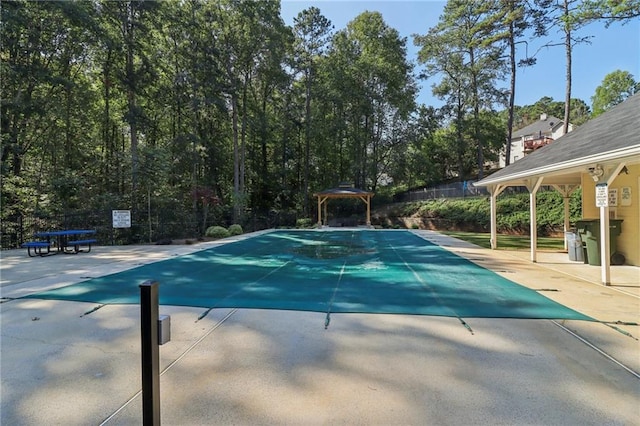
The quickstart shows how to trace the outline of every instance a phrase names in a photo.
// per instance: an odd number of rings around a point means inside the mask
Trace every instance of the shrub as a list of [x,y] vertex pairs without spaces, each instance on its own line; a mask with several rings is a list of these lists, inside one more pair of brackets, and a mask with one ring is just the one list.
[[310,218],[301,218],[296,220],[296,228],[310,228],[313,226],[312,219]]
[[233,224],[229,227],[228,231],[230,236],[234,236],[243,234],[243,230],[240,224]]
[[208,237],[217,238],[225,238],[230,236],[230,235],[229,231],[225,228],[221,226],[212,226],[206,229],[205,235]]
[[[391,227],[394,218],[403,217],[419,217],[424,220],[429,221],[440,229],[449,229],[488,230],[490,226],[490,205],[488,197],[469,197],[462,199],[437,199],[406,203],[399,203],[385,208],[382,214],[376,212],[376,220],[386,227]],[[529,193],[524,193],[500,195],[497,200],[497,226],[499,232],[522,234],[528,233],[530,224],[529,211]],[[562,229],[564,215],[563,198],[557,191],[540,191],[537,195],[537,226],[539,235],[550,235]],[[570,221],[574,222],[581,217],[581,194],[579,190],[571,194],[570,203]]]

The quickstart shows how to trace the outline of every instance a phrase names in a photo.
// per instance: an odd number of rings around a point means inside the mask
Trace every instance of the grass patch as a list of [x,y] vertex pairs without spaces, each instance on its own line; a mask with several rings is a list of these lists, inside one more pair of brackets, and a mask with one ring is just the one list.
[[[507,250],[530,250],[530,240],[529,236],[508,235],[502,235],[498,234],[498,249]],[[490,239],[491,235],[487,233],[456,232],[454,231],[439,231],[443,234],[466,241],[485,248],[491,248]],[[537,248],[540,250],[547,250],[560,251],[564,250],[564,238],[541,237],[537,237]]]

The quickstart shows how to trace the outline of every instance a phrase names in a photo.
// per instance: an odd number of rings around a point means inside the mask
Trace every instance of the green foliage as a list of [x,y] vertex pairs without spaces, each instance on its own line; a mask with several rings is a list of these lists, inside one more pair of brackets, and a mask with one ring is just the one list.
[[[514,119],[514,129],[521,129],[539,120],[542,113],[546,114],[562,120],[564,116],[564,102],[560,101],[554,101],[553,97],[545,96],[536,101],[533,105],[528,105],[520,107],[516,107]],[[571,101],[570,122],[576,126],[585,123],[590,117],[590,108],[583,100],[572,98]]]
[[[397,204],[387,209],[386,217],[390,218],[405,217],[419,217],[425,220],[433,220],[436,225],[451,229],[479,229],[490,230],[490,205],[488,197],[476,197],[474,198],[442,199]],[[498,196],[497,205],[497,227],[499,232],[520,234],[529,232],[529,194],[513,194]],[[563,198],[557,191],[542,191],[537,194],[536,202],[537,206],[537,226],[539,235],[548,235],[562,230],[564,218]],[[580,191],[575,191],[570,197],[570,221],[574,222],[581,217],[581,196]]]
[[464,224],[472,224],[484,228],[489,224],[489,207],[488,202],[484,199],[477,198],[475,199],[459,199],[445,200],[436,205],[436,217],[455,223]]
[[237,224],[232,224],[228,229],[229,234],[230,236],[234,236],[243,234],[243,230],[241,225]]
[[[498,197],[497,204],[497,209],[498,213],[497,222],[498,229],[502,232],[528,232],[529,226],[529,194],[516,194],[514,195]],[[544,235],[561,228],[564,220],[564,205],[562,197],[557,191],[539,191],[536,198],[537,214],[536,220],[538,232]],[[574,222],[581,217],[581,201],[580,190],[571,194],[570,203],[570,221]]]
[[603,80],[600,86],[597,87],[595,93],[592,97],[593,117],[596,117],[612,107],[620,103],[640,90],[640,82],[636,82],[632,74],[627,71],[616,70],[606,75]]
[[220,238],[225,238],[230,236],[230,232],[225,227],[219,226],[210,226],[210,227],[206,229],[205,236],[208,237],[219,239]]
[[625,23],[629,21],[640,17],[640,1],[636,0],[625,0],[621,1],[615,0],[582,0],[575,11],[575,19],[582,22],[589,22],[599,20],[604,21],[607,26],[614,22],[620,22]]
[[[264,215],[273,209],[309,217],[313,189],[320,190],[345,180],[376,192],[375,205],[392,201],[392,189],[409,188],[476,173],[480,147],[486,160],[496,158],[506,120],[491,111],[502,91],[495,84],[503,55],[488,44],[492,22],[485,20],[495,2],[452,2],[428,43],[433,55],[420,58],[434,66],[426,71],[450,76],[436,90],[446,102],[442,108],[415,106],[416,83],[413,65],[407,57],[407,41],[376,12],[363,12],[337,33],[316,7],[300,14],[292,28],[283,25],[278,1],[150,2],[97,2],[3,1],[1,34],[2,150],[0,169],[2,184],[1,219],[16,215],[72,213],[79,210],[129,209],[153,223],[155,210],[171,211],[171,222],[195,222],[198,236],[212,223],[241,223],[247,229],[246,217]],[[442,215],[486,224],[486,214],[480,207],[468,211],[452,201],[442,206]],[[218,206],[190,196],[196,188],[207,188],[221,201]],[[474,15],[483,18],[474,28],[457,24]],[[228,206],[235,206],[233,219],[223,213]],[[309,218],[297,226],[314,226]],[[477,54],[471,64],[470,48]],[[425,214],[437,211],[427,205]]]
[[296,220],[296,228],[312,228],[314,224],[312,223],[312,219],[308,218],[300,218]]
[[[448,1],[437,25],[424,36],[415,36],[414,41],[420,48],[418,60],[426,65],[427,76],[441,75],[442,79],[434,88],[434,94],[445,101],[449,106],[451,123],[459,177],[464,178],[469,177],[469,171],[465,170],[464,157],[469,151],[475,152],[475,168],[482,176],[485,152],[491,152],[491,147],[488,142],[496,139],[490,136],[496,133],[496,119],[488,120],[482,112],[488,105],[502,102],[502,95],[496,88],[494,83],[504,74],[506,65],[501,46],[488,43],[495,35],[495,26],[496,16],[493,2]],[[504,140],[501,134],[497,141]]]
[[[1,192],[1,199],[2,207],[0,219],[6,222],[6,218],[25,212],[31,213],[40,211],[37,205],[33,205],[29,201],[34,200],[38,200],[38,195],[36,190],[28,185],[27,179],[22,176],[9,176],[2,179]],[[48,203],[47,197],[41,197],[40,204],[46,206]]]

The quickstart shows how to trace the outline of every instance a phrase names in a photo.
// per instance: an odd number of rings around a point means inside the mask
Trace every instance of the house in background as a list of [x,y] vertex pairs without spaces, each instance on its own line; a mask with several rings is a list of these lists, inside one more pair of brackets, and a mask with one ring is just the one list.
[[[563,135],[563,121],[555,117],[543,113],[538,121],[527,126],[512,133],[511,142],[510,165],[537,149],[550,143]],[[502,152],[499,161],[499,168],[505,167],[505,152]],[[569,132],[573,130],[573,125],[569,124]]]

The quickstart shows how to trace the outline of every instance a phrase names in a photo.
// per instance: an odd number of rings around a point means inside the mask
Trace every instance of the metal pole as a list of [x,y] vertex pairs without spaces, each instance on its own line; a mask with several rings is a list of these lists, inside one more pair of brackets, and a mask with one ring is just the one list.
[[158,321],[159,317],[159,310],[158,283],[150,280],[140,284],[141,298],[141,332],[142,376],[142,390],[143,426],[160,425],[160,391],[159,384],[160,380],[159,367]]

